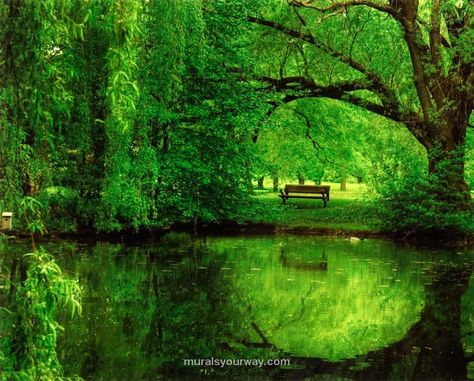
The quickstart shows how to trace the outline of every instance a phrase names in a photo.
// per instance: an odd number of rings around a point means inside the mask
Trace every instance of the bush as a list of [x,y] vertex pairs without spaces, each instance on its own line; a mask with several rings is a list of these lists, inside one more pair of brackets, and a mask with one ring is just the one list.
[[453,185],[453,174],[457,165],[450,160],[441,160],[432,174],[421,174],[413,173],[405,178],[386,182],[383,186],[379,188],[380,198],[377,202],[377,209],[384,228],[393,232],[407,234],[435,232],[442,232],[451,233],[472,231],[474,227],[472,223],[473,219],[473,207],[460,211],[456,206],[465,203],[467,195],[461,191],[455,189]]
[[38,200],[44,207],[44,224],[48,230],[58,231],[62,232],[75,231],[78,225],[77,218],[81,213],[81,199],[77,192],[69,188],[63,187],[51,187],[46,189],[38,196]]

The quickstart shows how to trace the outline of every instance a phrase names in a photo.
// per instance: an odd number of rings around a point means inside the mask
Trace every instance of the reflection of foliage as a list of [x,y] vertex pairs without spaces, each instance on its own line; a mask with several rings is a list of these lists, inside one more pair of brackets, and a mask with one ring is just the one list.
[[[345,242],[321,242],[308,239],[301,246],[301,239],[286,238],[278,247],[269,248],[266,241],[252,243],[252,247],[237,243],[236,253],[247,251],[239,257],[234,280],[236,291],[232,295],[235,304],[249,306],[250,319],[256,322],[272,343],[278,347],[300,355],[338,360],[355,356],[384,346],[402,338],[410,326],[418,319],[422,306],[423,290],[422,279],[412,274],[413,268],[407,264],[402,267],[397,253],[383,254],[377,246],[372,246],[368,241],[357,247]],[[280,249],[284,247],[286,256],[291,256],[294,264],[299,256],[302,263],[312,256],[317,260],[321,258],[323,244],[328,258],[328,271],[297,270],[280,265]],[[220,241],[218,250],[234,243]],[[232,263],[233,256],[227,259]]]
[[[84,296],[83,320],[71,322],[65,317],[65,326],[69,334],[63,339],[64,359],[75,358],[76,362],[64,361],[69,373],[78,373],[98,379],[150,379],[156,377],[157,372],[176,379],[180,375],[196,375],[203,371],[216,376],[242,373],[242,369],[210,369],[202,370],[198,367],[183,367],[183,358],[264,358],[272,355],[259,349],[246,348],[237,342],[246,320],[246,312],[238,305],[234,305],[229,298],[228,282],[223,278],[221,258],[210,262],[203,242],[189,240],[181,235],[170,235],[157,246],[146,248],[129,248],[121,246],[100,244],[91,249],[90,259],[80,257],[71,264],[73,272],[80,272]],[[245,369],[248,374],[258,374],[259,369]],[[72,247],[63,249],[64,253],[77,250]],[[98,276],[96,268],[107,269]],[[68,261],[67,254],[63,260]]]
[[[411,329],[419,325],[420,312],[434,309],[424,308],[428,269],[433,266],[433,257],[401,248],[376,240],[366,240],[355,243],[345,240],[307,237],[235,238],[206,238],[192,240],[187,235],[171,234],[161,239],[158,245],[131,247],[121,245],[101,244],[83,249],[76,244],[51,245],[50,251],[58,251],[59,264],[73,273],[79,273],[84,296],[83,319],[71,322],[67,316],[61,317],[68,334],[60,338],[60,359],[67,375],[77,373],[95,379],[153,379],[157,374],[173,379],[186,377],[195,378],[202,374],[223,378],[268,375],[272,370],[225,368],[183,367],[183,358],[287,358],[278,349],[290,352],[296,357],[325,358],[328,362],[364,355],[369,351],[383,352],[382,348],[401,341]],[[315,270],[310,265],[327,259],[328,268]],[[464,332],[470,329],[469,311],[464,317]],[[470,294],[466,294],[462,304],[466,306]],[[282,253],[287,262],[283,264]]]

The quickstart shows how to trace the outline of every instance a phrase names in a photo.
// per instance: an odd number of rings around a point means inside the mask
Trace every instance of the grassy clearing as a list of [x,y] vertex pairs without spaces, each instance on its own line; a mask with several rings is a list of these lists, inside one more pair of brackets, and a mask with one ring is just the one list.
[[271,188],[265,188],[261,190],[256,190],[254,198],[258,212],[253,222],[273,224],[284,227],[297,228],[329,229],[349,231],[377,231],[379,224],[374,212],[367,205],[368,194],[367,187],[363,184],[347,184],[347,191],[339,191],[340,183],[324,183],[324,185],[331,185],[330,201],[325,209],[322,200],[310,199],[289,199],[284,206],[277,193],[271,192]]

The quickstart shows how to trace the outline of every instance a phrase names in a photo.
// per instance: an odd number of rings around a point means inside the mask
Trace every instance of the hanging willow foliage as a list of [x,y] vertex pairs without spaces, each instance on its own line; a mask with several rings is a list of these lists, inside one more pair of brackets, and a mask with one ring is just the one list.
[[121,228],[117,216],[119,215],[131,221],[137,218],[147,218],[146,207],[137,193],[135,184],[130,184],[130,178],[133,178],[133,167],[130,155],[131,142],[133,131],[134,114],[139,93],[136,78],[138,51],[137,45],[140,32],[138,21],[139,13],[141,9],[140,2],[133,0],[110,1],[107,7],[108,12],[105,16],[105,23],[110,32],[111,39],[106,58],[108,74],[108,79],[106,91],[108,114],[105,120],[105,128],[107,143],[105,163],[107,173],[102,198],[102,212],[103,220],[99,224],[106,225],[109,230]]
[[3,207],[14,208],[20,195],[36,195],[41,187],[48,183],[50,176],[49,159],[55,143],[54,129],[59,126],[56,116],[61,115],[63,120],[67,120],[72,101],[72,94],[66,87],[66,83],[74,74],[74,69],[65,58],[65,54],[73,39],[81,38],[82,26],[70,17],[71,1],[54,0],[38,1],[31,0],[2,2],[0,6],[0,59],[0,126],[0,189],[3,195]]

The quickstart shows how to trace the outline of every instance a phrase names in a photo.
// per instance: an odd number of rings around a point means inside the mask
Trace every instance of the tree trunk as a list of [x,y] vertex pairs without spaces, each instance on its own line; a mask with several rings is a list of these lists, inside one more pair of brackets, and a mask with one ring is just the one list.
[[278,192],[279,179],[278,176],[275,176],[273,179],[273,192]]
[[303,185],[304,185],[305,181],[303,177],[298,173],[297,175],[298,179],[298,184]]
[[465,156],[464,141],[455,144],[438,144],[428,150],[428,167],[430,184],[435,192],[438,200],[450,203],[451,209],[460,210],[467,210],[472,207],[471,196],[469,187],[465,179]]
[[341,176],[340,189],[342,191],[346,191],[347,189],[347,177],[345,176]]
[[167,123],[164,127],[163,125],[163,134],[162,151],[164,152],[168,152],[170,143],[169,134],[169,126]]
[[258,183],[257,188],[259,189],[263,189],[264,187],[264,178],[263,176],[259,178],[258,178],[257,182],[258,180]]

